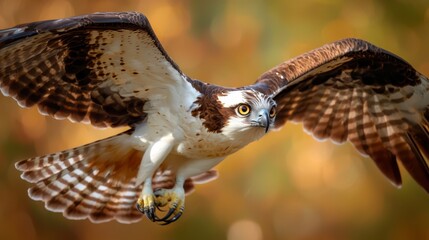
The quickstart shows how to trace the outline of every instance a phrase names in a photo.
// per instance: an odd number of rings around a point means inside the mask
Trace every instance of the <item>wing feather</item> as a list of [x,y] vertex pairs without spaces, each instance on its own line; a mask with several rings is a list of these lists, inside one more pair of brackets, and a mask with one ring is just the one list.
[[[138,198],[142,190],[142,185],[136,185],[137,171],[144,153],[134,149],[129,136],[133,131],[132,129],[118,135],[75,148],[44,156],[27,159],[16,163],[16,168],[22,172],[21,177],[27,181],[34,184],[28,191],[30,197],[34,200],[43,201],[47,209],[54,212],[62,212],[64,216],[70,219],[89,219],[96,223],[114,220],[124,223],[130,223],[140,220],[143,215],[135,207]],[[152,178],[153,189],[162,188],[174,188],[176,177],[171,171],[159,169]],[[218,175],[214,169],[197,176],[187,179],[184,184],[185,193],[191,193],[194,189],[194,184],[201,184],[215,179]]]
[[193,81],[183,75],[179,68],[167,54],[159,42],[145,16],[134,12],[116,12],[111,13],[98,13],[56,20],[43,21],[20,25],[0,31],[0,87],[4,95],[13,97],[22,107],[37,105],[41,113],[59,119],[68,119],[75,122],[87,122],[99,127],[112,127],[132,125],[145,119],[147,115],[144,110],[145,103],[161,95],[166,96],[177,94],[182,96],[187,94]]
[[362,40],[354,39],[347,39],[329,44],[281,64],[262,75],[253,86],[249,86],[272,96],[278,105],[278,114],[276,118],[276,128],[282,127],[287,121],[302,122],[307,132],[320,139],[325,139],[329,138],[339,143],[349,140],[359,152],[372,158],[380,170],[397,186],[401,186],[401,178],[398,166],[397,159],[401,161],[405,168],[411,175],[425,190],[429,192],[429,170],[427,163],[429,156],[428,112],[429,106],[429,80],[410,65],[395,55]]

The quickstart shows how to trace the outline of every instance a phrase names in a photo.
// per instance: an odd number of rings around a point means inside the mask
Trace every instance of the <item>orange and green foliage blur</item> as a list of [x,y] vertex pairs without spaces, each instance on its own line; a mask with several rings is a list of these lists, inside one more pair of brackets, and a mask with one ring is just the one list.
[[[319,143],[302,131],[302,126],[288,123],[281,131],[271,133],[259,141],[231,156],[218,166],[220,178],[213,182],[198,186],[196,191],[187,197],[185,213],[179,221],[168,226],[159,226],[145,219],[135,224],[125,225],[114,222],[95,224],[88,221],[74,221],[66,219],[60,214],[47,211],[41,202],[32,201],[26,196],[29,184],[20,179],[13,163],[21,159],[66,149],[109,136],[124,129],[95,129],[90,126],[55,120],[39,115],[36,109],[21,109],[12,99],[0,97],[0,239],[203,239],[207,240],[318,239],[429,239],[429,196],[403,171],[404,188],[397,190],[386,180],[369,159],[362,157],[348,144],[337,146],[328,141]],[[429,2],[425,0],[353,0],[349,1],[331,0],[271,1],[253,0],[160,0],[120,1],[90,0],[0,0],[0,29],[26,22],[66,17],[100,11],[138,11],[146,14],[164,47],[185,73],[192,77],[216,84],[231,86],[251,84],[260,74],[283,61],[329,42],[347,37],[355,37],[365,39],[406,59],[420,72],[429,76]]]

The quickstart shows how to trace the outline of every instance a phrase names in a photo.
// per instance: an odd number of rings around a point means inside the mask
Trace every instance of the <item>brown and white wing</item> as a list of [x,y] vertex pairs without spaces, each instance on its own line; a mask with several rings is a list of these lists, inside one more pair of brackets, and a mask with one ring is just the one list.
[[[34,200],[43,201],[48,210],[56,212],[62,212],[65,217],[71,219],[89,219],[93,222],[103,222],[115,219],[120,222],[128,223],[138,221],[142,216],[135,207],[136,202],[142,187],[135,184],[135,176],[143,153],[130,147],[130,136],[133,130],[105,139],[72,149],[21,161],[16,164],[16,168],[22,172],[21,178],[34,184],[28,191],[29,196]],[[120,158],[128,160],[126,164],[119,162]]]
[[[62,213],[67,219],[88,219],[93,222],[98,223],[113,220],[124,223],[131,223],[140,220],[144,215],[136,209],[136,203],[142,189],[142,185],[136,185],[137,172],[144,152],[133,148],[132,136],[133,128],[123,133],[79,147],[43,156],[27,159],[16,163],[16,168],[22,172],[21,178],[34,184],[28,191],[29,196],[34,200],[43,201],[48,210]],[[152,185],[153,189],[162,188],[172,188],[175,183],[176,176],[169,171],[159,169],[153,177]],[[184,189],[186,193],[192,192],[195,184],[200,184],[216,179],[217,173],[214,169],[185,180]]]
[[[130,130],[121,134],[76,148],[40,157],[27,159],[17,163],[16,168],[22,172],[22,178],[34,184],[28,191],[31,198],[45,202],[45,207],[53,211],[62,212],[67,218],[78,219],[88,218],[95,223],[114,219],[126,223],[137,221],[143,215],[134,207],[142,186],[136,186],[136,176],[144,152],[135,150],[131,135],[134,129],[133,125],[142,122],[154,107],[176,108],[174,99],[182,99],[196,91],[191,85],[196,82],[187,78],[165,52],[152,30],[146,17],[139,13],[125,12],[123,13],[99,13],[63,19],[31,23],[0,31],[0,88],[3,94],[12,97],[23,107],[37,106],[41,112],[59,119],[67,118],[76,122],[87,122],[100,127],[132,126]],[[171,188],[175,182],[175,177],[166,171],[156,173],[153,180],[153,188]],[[203,174],[197,178],[187,179],[184,187],[186,192],[191,192],[194,184],[215,178],[216,174],[211,171]]]
[[278,114],[276,118],[275,128],[279,128],[288,121],[302,122],[306,131],[312,134],[315,138],[322,139],[328,138],[338,143],[349,141],[356,147],[359,152],[372,158],[380,170],[397,186],[403,184],[397,163],[398,159],[412,176],[425,190],[429,193],[429,169],[426,162],[429,158],[429,83],[428,78],[419,73],[410,65],[398,57],[365,41],[354,39],[347,39],[329,44],[281,64],[262,75],[252,87],[272,95],[278,105]]
[[98,13],[56,20],[43,21],[20,25],[9,29],[0,30],[0,89],[4,95],[13,97],[21,106],[26,107],[37,105],[41,113],[60,119],[67,118],[75,122],[87,122],[100,127],[112,127],[132,125],[145,119],[146,115],[143,109],[146,102],[157,96],[168,96],[171,92],[186,95],[190,86],[187,79],[161,46],[146,17],[142,14],[130,12]]

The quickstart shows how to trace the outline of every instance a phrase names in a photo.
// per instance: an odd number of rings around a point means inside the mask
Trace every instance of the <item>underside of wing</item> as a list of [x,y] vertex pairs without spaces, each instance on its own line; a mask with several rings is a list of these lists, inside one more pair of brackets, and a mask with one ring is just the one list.
[[124,12],[122,13],[100,13],[63,19],[38,22],[22,25],[0,31],[0,88],[3,94],[12,97],[23,107],[37,105],[41,113],[60,119],[66,118],[76,122],[88,122],[98,127],[132,125],[145,119],[144,104],[153,99],[168,96],[172,93],[183,94],[190,86],[187,79],[161,46],[145,16],[138,13]]
[[[142,184],[136,184],[137,173],[144,151],[134,150],[131,138],[132,129],[124,133],[79,147],[44,156],[22,160],[16,164],[16,168],[22,172],[21,178],[34,184],[28,191],[30,197],[35,200],[43,201],[48,210],[61,213],[69,219],[88,219],[96,223],[114,220],[124,223],[130,223],[140,220],[144,215],[136,209],[136,202],[142,191]],[[170,189],[175,185],[176,176],[167,170],[158,169],[152,178],[153,189],[163,188]],[[215,170],[211,170],[185,180],[184,189],[186,193],[192,192],[195,184],[205,183],[216,178],[217,174]]]
[[306,131],[319,139],[329,139],[340,143],[348,140],[364,155],[371,157],[379,168],[395,185],[400,186],[402,182],[397,162],[399,159],[413,178],[429,193],[429,169],[426,162],[429,158],[429,82],[427,78],[419,73],[403,60],[388,52],[364,41],[355,39],[346,39],[322,47],[277,66],[262,76],[253,87],[272,93],[278,104],[278,114],[276,118],[276,127],[280,127],[287,121],[302,122]]

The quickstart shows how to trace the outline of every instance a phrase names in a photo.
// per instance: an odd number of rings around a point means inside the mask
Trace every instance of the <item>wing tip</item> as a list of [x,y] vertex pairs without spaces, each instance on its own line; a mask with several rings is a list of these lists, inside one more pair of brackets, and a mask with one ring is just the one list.
[[22,160],[15,163],[14,165],[15,169],[19,170],[20,171],[24,171],[28,169],[28,167],[26,165],[28,161],[27,158],[26,160]]
[[398,151],[398,157],[402,163],[402,164],[416,182],[429,194],[429,168],[427,162],[429,159],[429,151],[428,147],[429,137],[429,132],[427,132],[424,126],[416,125],[410,128],[408,132],[404,136],[404,142],[401,146]]

